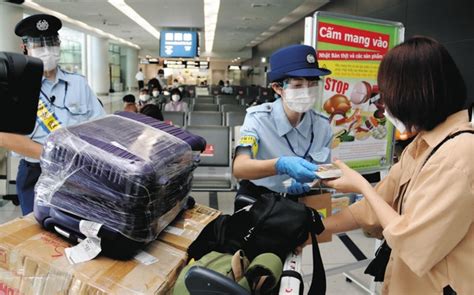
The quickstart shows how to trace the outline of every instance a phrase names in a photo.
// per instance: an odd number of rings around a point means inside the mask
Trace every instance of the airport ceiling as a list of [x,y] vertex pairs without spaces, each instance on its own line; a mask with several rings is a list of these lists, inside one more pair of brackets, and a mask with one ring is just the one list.
[[[240,52],[251,52],[250,48],[308,15],[330,1],[328,0],[221,0],[215,33],[212,57],[221,57],[225,59],[237,58]],[[106,0],[32,0],[37,4],[65,15],[73,19],[81,21],[89,25],[139,45],[145,52],[159,54],[159,41],[144,29],[123,14]],[[195,30],[200,32],[201,54],[203,51],[205,34],[204,7],[204,0],[126,0],[126,3],[158,30],[176,29]],[[37,13],[32,9],[25,7],[25,13]]]

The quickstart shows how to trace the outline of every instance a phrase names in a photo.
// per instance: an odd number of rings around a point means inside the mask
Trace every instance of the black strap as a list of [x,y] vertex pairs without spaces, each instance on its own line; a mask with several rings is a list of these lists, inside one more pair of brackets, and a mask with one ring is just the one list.
[[448,136],[442,141],[433,149],[425,160],[422,167],[423,167],[432,155],[447,141],[461,134],[466,133],[474,134],[474,130],[460,130],[462,131],[458,131]]
[[311,213],[311,219],[312,224],[311,231],[312,249],[313,255],[313,275],[311,285],[308,294],[323,295],[326,293],[326,283],[325,270],[323,265],[316,235],[322,233],[324,230],[324,226],[319,215],[317,211],[311,208],[307,207],[307,208]]
[[303,295],[304,289],[304,284],[303,279],[300,273],[292,270],[286,270],[282,272],[281,277],[281,278],[286,277],[290,277],[298,279],[300,282],[299,291],[299,295]]
[[366,260],[367,258],[364,254],[350,238],[346,233],[341,233],[337,235],[341,241],[351,253],[357,260],[358,261]]

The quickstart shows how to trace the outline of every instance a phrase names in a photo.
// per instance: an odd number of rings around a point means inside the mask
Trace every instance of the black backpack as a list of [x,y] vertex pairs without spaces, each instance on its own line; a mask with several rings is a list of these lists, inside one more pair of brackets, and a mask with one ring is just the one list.
[[[206,227],[198,238],[188,249],[188,254],[195,259],[199,259],[204,255],[212,251],[228,253],[233,253],[242,248],[251,260],[260,254],[269,252],[277,255],[284,262],[288,254],[306,241],[311,233],[313,250],[313,279],[309,294],[325,294],[326,284],[324,269],[317,242],[316,235],[323,232],[324,227],[317,211],[277,194],[266,194],[253,204],[243,208],[231,215],[222,215]],[[294,271],[283,272],[283,276],[291,276],[302,280],[300,275]]]

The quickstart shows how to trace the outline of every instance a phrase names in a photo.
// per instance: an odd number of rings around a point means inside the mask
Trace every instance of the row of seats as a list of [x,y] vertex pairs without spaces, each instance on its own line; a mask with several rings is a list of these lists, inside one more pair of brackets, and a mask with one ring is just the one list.
[[223,97],[219,96],[215,97],[211,96],[200,96],[202,97],[192,98],[192,102],[193,104],[198,103],[219,104],[217,105],[228,104],[236,104],[236,105],[240,104],[240,102],[238,98],[234,96],[227,96]]
[[196,126],[205,126],[209,125],[216,126],[231,126],[229,127],[239,126],[243,125],[246,113],[244,112],[231,112],[197,111],[192,111],[187,113],[183,112],[173,112],[163,111],[163,119],[173,125],[180,126],[189,126],[187,125]]
[[222,104],[222,105],[206,103],[194,103],[190,105],[189,104],[189,109],[195,111],[212,111],[231,112],[229,111],[236,112],[244,112],[246,111],[246,107],[241,105],[235,104]]
[[[253,103],[254,101],[259,100],[259,97],[234,96],[214,97],[216,96],[199,96],[194,98],[190,97],[184,97],[182,100],[189,104],[216,104],[220,105],[227,104],[232,104],[244,106],[247,106]],[[265,99],[262,101],[271,101],[266,99]]]

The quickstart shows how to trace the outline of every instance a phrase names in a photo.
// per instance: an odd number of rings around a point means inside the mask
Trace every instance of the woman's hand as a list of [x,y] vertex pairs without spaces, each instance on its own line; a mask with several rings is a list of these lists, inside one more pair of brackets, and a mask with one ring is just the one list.
[[350,168],[341,161],[337,160],[333,163],[341,170],[343,175],[339,178],[331,180],[323,180],[322,183],[327,186],[334,188],[339,191],[344,192],[363,193],[366,187],[371,187],[370,183],[361,175],[357,172]]

